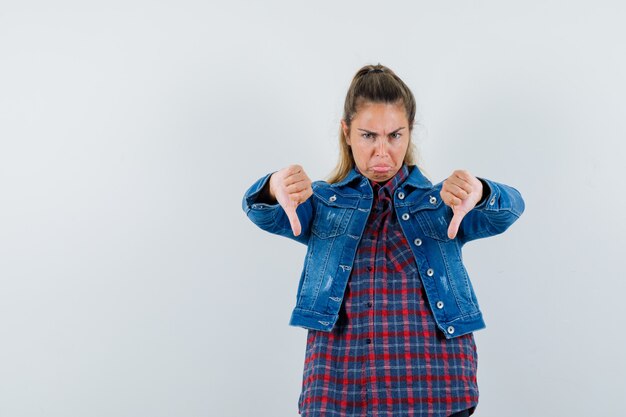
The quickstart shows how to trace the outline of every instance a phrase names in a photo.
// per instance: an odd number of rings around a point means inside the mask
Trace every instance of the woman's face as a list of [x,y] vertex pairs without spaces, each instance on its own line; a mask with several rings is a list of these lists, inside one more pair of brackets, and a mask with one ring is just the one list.
[[394,176],[402,166],[408,148],[410,136],[409,124],[403,103],[395,104],[367,102],[360,105],[356,114],[352,121],[348,136],[348,127],[343,119],[342,126],[347,143],[350,147],[357,167],[362,174],[371,180],[377,182],[385,182]]

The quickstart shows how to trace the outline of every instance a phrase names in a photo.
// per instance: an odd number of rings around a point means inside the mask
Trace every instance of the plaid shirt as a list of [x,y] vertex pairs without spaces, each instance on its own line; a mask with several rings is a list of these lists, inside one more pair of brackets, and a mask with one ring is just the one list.
[[476,349],[472,333],[447,340],[438,330],[430,309],[410,247],[400,227],[393,208],[393,192],[410,174],[406,165],[384,185],[373,183],[374,199],[371,213],[359,246],[340,312],[339,320],[331,332],[308,330],[302,389],[299,402],[299,412],[304,417],[385,417],[416,416],[443,417],[465,409],[474,410],[478,401]]

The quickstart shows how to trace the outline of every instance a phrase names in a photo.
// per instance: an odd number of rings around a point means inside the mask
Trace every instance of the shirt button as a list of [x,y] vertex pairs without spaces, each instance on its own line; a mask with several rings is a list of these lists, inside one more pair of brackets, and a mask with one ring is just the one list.
[[447,329],[447,331],[449,334],[453,334],[455,330],[453,326],[449,326]]
[[495,204],[495,195],[490,201],[491,202],[488,204],[493,205]]
[[417,237],[414,241],[414,244],[417,246],[421,246],[422,242],[422,240],[418,238]]
[[409,220],[410,216],[408,213],[404,213],[402,216],[402,219],[406,221],[407,220]]
[[369,338],[366,339],[366,344],[371,344],[372,342],[373,341]]
[[436,304],[436,305],[438,309],[442,309],[444,307],[444,303],[442,301],[438,301]]
[[370,301],[367,302],[367,307],[372,307],[373,305],[374,304]]
[[330,197],[329,200],[331,202],[337,201],[335,200],[337,199],[336,195],[334,195]]
[[399,192],[398,194],[398,198],[401,200],[403,200],[405,198],[405,194],[403,192]]
[[431,204],[436,204],[437,200],[437,198],[433,196],[431,196],[429,201],[430,201]]
[[432,277],[434,274],[434,270],[431,268],[429,268],[426,273],[427,273],[428,276]]
[[367,268],[368,269],[366,270],[371,272],[373,269],[373,267],[372,266],[368,266]]

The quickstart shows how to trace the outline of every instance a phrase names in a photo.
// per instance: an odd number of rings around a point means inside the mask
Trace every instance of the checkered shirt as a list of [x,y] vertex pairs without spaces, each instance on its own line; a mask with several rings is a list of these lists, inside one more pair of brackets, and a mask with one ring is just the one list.
[[392,417],[414,416],[443,417],[468,408],[472,414],[478,402],[477,371],[477,356],[473,333],[447,339],[436,326],[411,249],[401,229],[393,207],[393,192],[408,177],[409,171],[405,164],[394,177],[383,185],[373,182],[374,199],[371,213],[358,249],[337,323],[331,332],[308,330],[302,389],[299,401],[299,412],[304,417]]

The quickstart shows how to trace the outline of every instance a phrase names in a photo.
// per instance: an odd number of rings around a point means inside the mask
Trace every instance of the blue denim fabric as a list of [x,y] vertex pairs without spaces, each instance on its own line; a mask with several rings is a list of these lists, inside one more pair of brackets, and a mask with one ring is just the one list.
[[[409,242],[434,316],[438,326],[448,339],[486,327],[469,277],[462,261],[461,249],[466,242],[502,233],[523,213],[525,205],[520,193],[512,187],[482,178],[486,198],[464,217],[456,237],[449,239],[446,232],[453,212],[440,198],[441,183],[434,185],[413,165],[409,176],[395,192],[394,207],[404,233]],[[293,239],[308,246],[303,269],[298,286],[296,305],[289,324],[310,329],[330,331],[336,322],[358,245],[371,209],[373,198],[370,181],[354,170],[343,180],[332,185],[320,180],[313,183],[313,195],[296,210],[303,229],[299,236],[293,236],[287,216],[280,206],[258,202],[259,194],[272,174],[266,175],[254,183],[244,195],[242,207],[251,221],[264,230]]]

